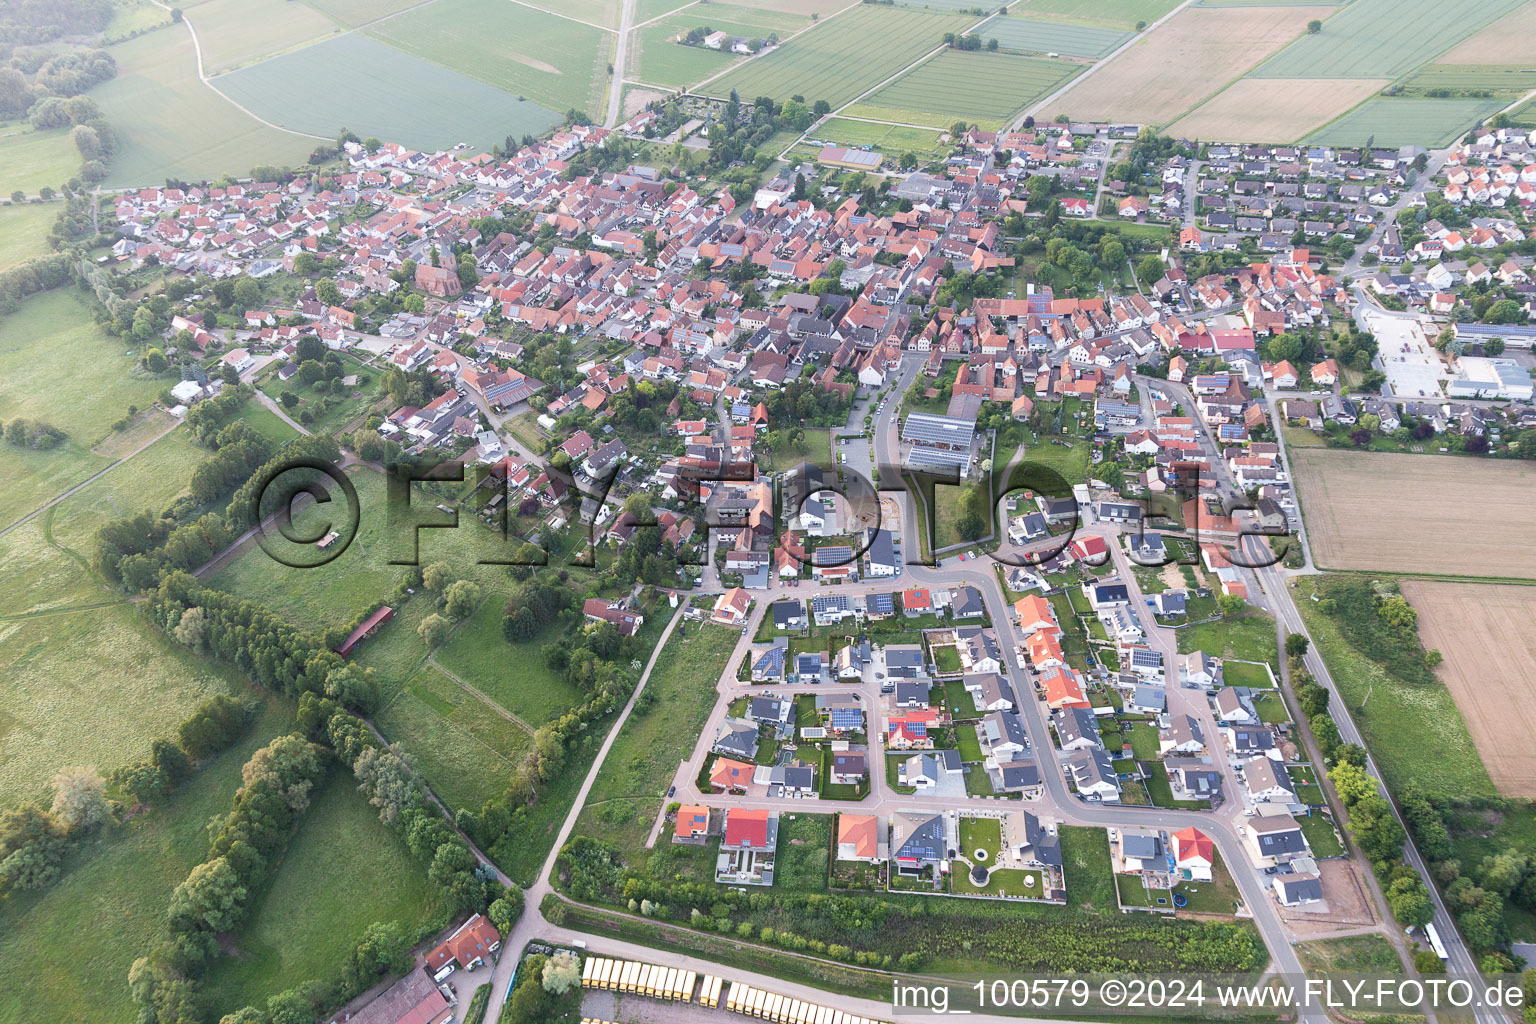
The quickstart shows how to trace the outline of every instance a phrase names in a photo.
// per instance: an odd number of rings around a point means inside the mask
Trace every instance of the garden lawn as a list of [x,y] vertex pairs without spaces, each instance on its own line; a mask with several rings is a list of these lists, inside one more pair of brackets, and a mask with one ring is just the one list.
[[278,445],[282,445],[293,438],[299,436],[297,430],[257,399],[253,398],[248,400],[238,417],[255,431]]
[[1342,855],[1345,851],[1331,816],[1324,810],[1315,808],[1312,814],[1300,816],[1296,819],[1315,857],[1324,858]]
[[1235,660],[1229,660],[1222,665],[1223,679],[1226,685],[1263,689],[1271,688],[1274,683],[1263,665]]
[[[0,272],[9,269],[33,257],[51,252],[48,232],[63,207],[59,202],[0,206]],[[0,155],[6,151],[0,143]]]
[[0,472],[7,483],[0,495],[0,528],[109,465],[111,460],[90,449],[111,435],[111,424],[124,415],[130,403],[146,409],[172,380],[151,378],[136,368],[136,359],[124,355],[124,343],[107,335],[92,319],[93,300],[72,289],[60,288],[25,299],[18,311],[0,320],[0,421],[23,417],[50,423],[66,433],[66,439],[53,450],[39,451],[0,444]]
[[26,977],[27,985],[0,985],[0,1018],[12,1024],[54,1024],[62,1019],[81,1024],[118,1024],[135,1016],[126,980],[132,961],[147,951],[164,932],[164,916],[171,892],[208,853],[207,822],[215,815],[227,814],[241,779],[241,768],[252,752],[292,726],[292,706],[271,699],[267,709],[234,746],[215,758],[158,807],[123,826],[110,828],[97,841],[80,848],[66,860],[64,877],[52,889],[13,896],[0,911],[0,960],[15,977]]
[[1187,905],[1180,909],[1185,911],[1229,915],[1234,913],[1241,896],[1219,853],[1215,852],[1213,856],[1212,881],[1185,881],[1176,886],[1174,892],[1184,894],[1188,901]]
[[777,849],[775,859],[775,888],[798,892],[826,892],[828,885],[828,869],[832,838],[832,816],[787,812],[780,815]]
[[0,136],[0,195],[8,196],[18,188],[28,195],[35,195],[44,185],[58,189],[71,178],[77,176],[81,167],[81,157],[67,129],[36,131],[23,124],[15,124],[6,128]]
[[966,763],[977,763],[985,760],[977,735],[976,726],[971,724],[960,724],[956,726],[957,745],[962,761]]
[[633,711],[606,757],[573,832],[617,844],[631,864],[636,864],[673,774],[693,748],[717,697],[715,685],[739,636],[738,630],[712,625],[681,622],[660,655],[646,687],[642,708]]
[[1335,622],[1309,598],[1316,586],[1316,576],[1295,579],[1295,601],[1315,645],[1342,697],[1387,783],[1395,791],[1410,781],[1418,783],[1428,795],[1494,797],[1495,790],[1450,693],[1445,685],[1405,682],[1357,650],[1340,633]]
[[1236,618],[1226,619],[1182,628],[1177,631],[1179,653],[1189,653],[1199,650],[1219,658],[1233,658],[1277,665],[1277,642],[1274,621],[1266,614],[1254,612]]
[[986,850],[988,855],[983,863],[990,866],[996,863],[1001,849],[1001,828],[999,820],[994,818],[962,818],[959,825],[960,854],[968,859],[978,850]]
[[357,789],[351,774],[338,769],[319,787],[274,876],[254,900],[246,924],[231,940],[237,954],[219,959],[205,981],[219,1012],[229,1012],[248,1004],[264,1005],[268,997],[312,979],[329,980],[337,975],[358,939],[375,922],[399,921],[410,935],[428,923],[446,923],[449,910],[427,878],[427,866],[414,858],[399,834],[379,821],[377,812]]

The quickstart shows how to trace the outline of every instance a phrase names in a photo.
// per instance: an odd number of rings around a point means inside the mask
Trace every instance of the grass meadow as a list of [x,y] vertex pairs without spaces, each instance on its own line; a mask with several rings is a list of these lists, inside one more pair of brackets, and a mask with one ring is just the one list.
[[[405,15],[381,23],[375,30],[385,42],[355,33],[330,39],[215,78],[219,89],[262,116],[293,131],[332,136],[344,126],[363,136],[372,135],[427,149],[448,148],[462,141],[481,148],[502,141],[507,134],[541,134],[560,119],[552,110],[527,100],[427,59],[434,53],[449,60],[450,42],[422,28],[410,29]],[[466,53],[465,71],[472,70],[471,57]],[[508,11],[532,12],[504,4]],[[400,48],[385,44],[400,38]]]
[[597,837],[617,845],[632,863],[638,863],[647,836],[664,799],[663,793],[679,763],[688,757],[714,705],[717,681],[739,637],[736,630],[709,624],[680,623],[660,657],[646,686],[651,705],[646,713],[632,713],[608,754],[572,833]]
[[1418,783],[1427,794],[1451,796],[1493,796],[1497,794],[1452,697],[1446,686],[1417,684],[1400,679],[1350,645],[1332,620],[1311,599],[1318,576],[1293,580],[1296,603],[1317,648],[1350,712],[1387,783],[1395,791],[1410,781]]
[[[806,32],[771,53],[744,64],[705,86],[705,94],[726,98],[734,87],[742,97],[770,96],[779,101],[799,93],[809,102],[824,99],[837,109],[939,45],[944,32],[961,32],[973,24],[975,18],[872,5],[861,5]],[[871,40],[879,40],[879,47],[870,47]],[[859,59],[848,59],[854,53],[860,54]]]
[[1355,0],[1324,21],[1320,33],[1303,35],[1255,69],[1254,78],[1396,78],[1455,45],[1487,24],[1519,6],[1522,0],[1493,0],[1481,3],[1465,0]]
[[18,312],[0,320],[0,421],[22,417],[47,421],[69,435],[59,446],[46,452],[0,445],[0,471],[8,483],[0,493],[0,528],[109,465],[112,459],[91,449],[111,435],[111,424],[125,413],[129,404],[148,409],[167,382],[139,374],[132,357],[124,355],[123,343],[107,335],[90,317],[91,300],[72,289],[57,289],[25,299]]
[[1045,53],[1054,52],[1076,57],[1097,58],[1105,56],[1130,38],[1132,33],[1115,28],[1003,15],[992,18],[975,31],[984,39],[997,38],[1001,49],[1022,52]]
[[21,263],[30,258],[51,252],[48,233],[62,207],[56,202],[0,206],[0,271],[4,271]]
[[909,151],[921,157],[938,157],[946,154],[950,147],[939,142],[939,131],[933,130],[861,121],[844,118],[832,118],[816,129],[817,136],[845,146],[868,146],[894,156]]
[[[256,164],[301,164],[317,142],[263,125],[198,79],[192,40],[184,26],[170,26],[109,48],[118,63],[118,75],[90,92],[118,133],[119,147],[111,163],[107,184],[114,186],[142,186],[162,183],[168,177],[199,181],[227,174],[244,175]],[[312,105],[315,95],[327,95],[323,83],[309,82],[303,105]]]
[[203,56],[205,72],[212,75],[253,63],[263,57],[282,52],[340,31],[338,25],[314,7],[288,0],[206,0],[187,15],[197,33]]
[[1435,63],[1424,65],[1401,84],[1407,93],[1422,93],[1432,90],[1449,90],[1452,94],[1483,91],[1505,95],[1509,101],[1536,88],[1536,68],[1526,65],[1476,65]]
[[946,128],[957,119],[979,124],[984,128],[999,128],[1016,113],[1057,86],[1083,65],[1008,54],[946,50],[918,66],[850,108],[849,113]]
[[525,643],[511,644],[502,636],[501,625],[506,595],[492,592],[473,616],[464,621],[436,656],[436,661],[450,673],[466,680],[515,715],[536,728],[581,702],[585,694],[545,666],[541,648],[559,640],[563,630],[558,623],[551,623]]
[[206,823],[215,815],[227,813],[241,778],[241,768],[252,752],[289,727],[293,710],[271,701],[241,741],[211,761],[157,809],[104,832],[100,842],[81,846],[67,859],[63,878],[47,891],[22,893],[0,906],[0,959],[15,976],[29,979],[26,985],[0,985],[0,1018],[15,1024],[49,1024],[64,1019],[84,1024],[117,1024],[134,1016],[126,977],[134,959],[148,950],[163,932],[164,913],[172,890],[207,853]]
[[30,195],[36,194],[41,187],[50,186],[56,189],[79,172],[82,159],[67,130],[34,131],[23,123],[7,126],[0,135],[0,194],[7,196],[18,188]]
[[1274,620],[1264,614],[1255,612],[1235,619],[1224,619],[1178,629],[1178,646],[1180,653],[1191,653],[1198,650],[1220,658],[1232,658],[1244,661],[1265,662],[1277,667],[1278,647]]
[[99,607],[0,620],[0,677],[6,681],[6,705],[0,712],[0,804],[11,805],[45,795],[55,770],[66,765],[93,765],[102,773],[147,754],[151,740],[169,734],[207,695],[244,692],[250,685],[238,671],[187,652],[142,618],[129,603],[119,602]]
[[[511,93],[561,112],[573,107],[597,115],[607,85],[606,66],[613,53],[615,36],[584,24],[502,0],[439,0],[389,19],[367,30],[369,36],[441,67]],[[410,83],[419,94],[412,104],[440,117],[444,106],[437,82]],[[492,135],[498,139],[512,129],[496,129],[493,113]],[[484,119],[490,111],[467,111]]]
[[372,922],[398,920],[410,931],[447,914],[421,863],[415,860],[399,835],[382,824],[348,772],[336,772],[320,785],[274,876],[254,902],[245,927],[232,939],[235,955],[221,958],[205,978],[218,1012],[230,1012],[248,1004],[264,1005],[268,997],[312,979],[329,979],[339,971],[357,940]]
[[83,487],[50,510],[52,535],[56,543],[72,550],[88,561],[95,553],[95,533],[105,521],[138,513],[147,509],[160,512],[186,492],[193,472],[212,453],[191,443],[184,431],[176,431],[156,441],[125,465],[115,467]]
[[1362,145],[1373,139],[1375,145],[1395,147],[1410,144],[1439,148],[1450,144],[1481,119],[1501,109],[1506,104],[1500,99],[1469,99],[1389,98],[1377,97],[1369,100],[1309,136],[1306,142],[1323,145]]
[[50,544],[46,532],[46,516],[36,519],[0,536],[0,626],[9,625],[5,620],[63,609],[116,602],[117,597],[106,591],[82,561],[69,555]]

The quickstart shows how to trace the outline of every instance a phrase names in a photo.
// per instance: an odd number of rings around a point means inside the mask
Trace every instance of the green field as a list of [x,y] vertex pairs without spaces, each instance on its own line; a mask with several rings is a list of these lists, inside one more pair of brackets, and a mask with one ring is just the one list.
[[1397,78],[1474,34],[1485,25],[1519,6],[1522,0],[1357,0],[1324,21],[1321,32],[1302,36],[1253,70],[1251,78]]
[[[108,183],[115,186],[142,186],[162,183],[167,177],[200,180],[229,173],[242,175],[258,164],[301,164],[316,141],[271,128],[255,120],[198,79],[193,44],[184,26],[149,33],[111,48],[118,65],[118,75],[91,92],[119,136],[119,147],[111,162]],[[305,95],[305,104],[313,103],[315,92]]]
[[1071,56],[1095,58],[1103,57],[1131,38],[1132,33],[1095,25],[1086,25],[1008,16],[999,16],[991,19],[975,31],[984,39],[997,39],[1002,49],[1022,52],[1049,53],[1053,52]]
[[524,0],[531,6],[554,12],[569,18],[615,29],[619,22],[621,0]]
[[1083,66],[1044,58],[948,49],[919,65],[848,110],[850,114],[947,127],[957,118],[992,129],[1004,125],[1016,112],[1050,91]]
[[0,536],[0,619],[49,611],[99,605],[116,601],[116,596],[107,592],[81,561],[50,545],[46,532],[47,518],[46,514]]
[[1372,139],[1377,146],[1395,147],[1412,144],[1435,148],[1447,146],[1482,119],[1496,112],[1506,104],[1500,99],[1409,99],[1374,97],[1319,130],[1305,140],[1309,144],[1332,145],[1362,145]]
[[21,417],[46,421],[67,433],[67,439],[48,452],[0,445],[0,468],[7,485],[0,493],[0,528],[111,464],[112,458],[91,449],[111,436],[111,424],[125,413],[130,403],[147,409],[168,382],[142,375],[120,341],[107,335],[91,318],[91,300],[72,289],[58,289],[28,298],[17,312],[0,321],[0,421]]
[[[277,402],[285,390],[297,395],[298,403],[287,413],[313,433],[342,433],[356,419],[368,412],[373,403],[378,370],[366,367],[352,355],[340,355],[344,368],[344,374],[367,376],[369,381],[342,394],[338,392],[321,393],[311,385],[303,384],[296,376],[285,383],[277,377],[277,363],[272,364],[271,372],[259,380],[257,386],[270,398]],[[325,412],[320,411],[320,404],[328,399],[335,399],[334,404]],[[313,418],[306,423],[304,419],[307,409]]]
[[0,621],[0,677],[6,680],[5,710],[0,713],[0,803],[8,805],[43,796],[55,771],[69,764],[93,765],[102,773],[145,755],[153,739],[173,733],[177,724],[211,693],[243,693],[249,686],[239,673],[186,651],[140,617],[132,605],[120,602],[104,606]]
[[[415,758],[427,783],[450,808],[479,808],[485,800],[501,792],[515,767],[515,760],[504,756],[469,731],[468,726],[479,721],[501,732],[508,741],[515,739],[514,727],[497,718],[492,710],[429,667],[424,669],[376,717],[376,723],[392,742],[400,742]],[[445,694],[456,698],[459,703],[450,703]]]
[[673,40],[696,27],[705,27],[743,37],[764,39],[773,32],[782,39],[811,23],[807,17],[773,11],[744,8],[719,8],[711,5],[707,7],[693,7],[641,29],[630,52],[630,77],[649,84],[679,88],[700,82],[745,57],[724,51],[680,44]]
[[0,985],[0,1019],[16,1024],[52,1024],[62,1019],[86,1024],[118,1024],[135,1016],[126,980],[131,962],[149,949],[163,932],[165,911],[171,891],[208,852],[207,824],[214,815],[228,813],[234,792],[241,784],[241,768],[252,752],[292,726],[292,706],[269,700],[267,711],[252,725],[245,738],[210,762],[158,809],[104,833],[101,842],[86,845],[67,859],[64,876],[56,886],[38,893],[23,893],[0,907],[0,956],[11,975],[29,979],[26,985]]
[[[520,644],[509,643],[500,632],[506,595],[490,593],[475,614],[461,624],[447,644],[435,656],[441,667],[465,680],[535,728],[555,718],[582,702],[584,694],[547,667],[542,656],[543,645],[559,641],[563,631],[559,623],[551,623],[531,640]],[[508,671],[515,664],[517,671]]]
[[247,403],[238,418],[250,426],[257,432],[279,446],[299,435],[297,431],[273,411],[253,397]]
[[939,131],[840,118],[832,118],[816,129],[816,136],[841,145],[857,147],[867,146],[895,156],[910,151],[920,157],[939,157],[948,153],[951,146],[939,143]]
[[639,24],[653,19],[684,6],[692,0],[637,0],[633,17],[635,24]]
[[0,271],[4,271],[32,257],[51,252],[48,233],[62,207],[60,203],[34,204],[8,205],[0,208]]
[[1535,97],[1510,113],[1509,117],[1512,124],[1528,128],[1536,127],[1536,99]]
[[264,1005],[268,997],[310,980],[335,978],[362,933],[374,922],[399,921],[410,934],[435,919],[446,920],[447,911],[426,876],[426,867],[415,859],[398,834],[381,823],[349,772],[339,771],[320,785],[276,873],[253,902],[245,927],[231,939],[235,955],[219,958],[205,980],[218,1012],[229,1012],[248,1004]]
[[416,5],[421,0],[304,0],[307,4],[337,22],[350,28],[355,28],[367,23],[388,17]]
[[1360,653],[1309,597],[1321,577],[1304,577],[1292,581],[1297,605],[1315,645],[1324,660],[1342,698],[1364,738],[1387,785],[1395,790],[1413,780],[1428,794],[1450,796],[1495,796],[1495,791],[1448,688],[1438,683],[1430,685],[1408,682],[1388,673],[1381,665]]
[[663,800],[663,795],[679,763],[689,755],[716,700],[716,682],[739,636],[737,631],[713,625],[680,623],[657,661],[645,688],[650,697],[648,712],[631,715],[604,761],[572,834],[597,837],[617,845],[633,865],[638,863],[643,846]]
[[[407,566],[389,563],[391,558],[410,558],[411,529],[389,529],[384,476],[380,472],[356,466],[348,472],[358,492],[361,520],[357,538],[336,560],[316,569],[294,568],[280,564],[255,545],[250,546],[205,581],[212,585],[258,602],[296,623],[316,630],[344,626],[373,601],[393,590]],[[466,515],[458,529],[422,529],[419,542],[420,565],[446,560],[456,576],[492,585],[508,579],[505,567],[477,564],[482,557],[507,557],[495,534]],[[295,516],[296,529],[304,531],[332,518],[327,508],[310,505]],[[417,493],[412,500],[413,509],[427,500]],[[429,504],[421,514],[435,515]]]
[[158,440],[125,464],[117,466],[80,489],[50,511],[52,532],[56,543],[71,549],[88,561],[95,553],[95,533],[106,520],[134,514],[147,509],[160,513],[187,490],[194,468],[212,454],[189,441],[184,431],[176,431]]
[[[961,32],[974,23],[974,18],[862,4],[806,32],[771,53],[742,65],[708,85],[706,91],[710,96],[726,97],[734,87],[741,97],[770,96],[780,101],[798,93],[808,101],[827,100],[835,110],[939,45],[944,32]],[[878,39],[879,47],[868,45]],[[857,52],[859,59],[848,59]]]
[[1401,84],[1408,93],[1421,93],[1429,90],[1446,89],[1453,93],[1475,91],[1507,94],[1511,98],[1516,95],[1522,95],[1536,88],[1536,68],[1510,65],[1471,65],[1427,64],[1420,68]]
[[286,51],[306,42],[321,39],[341,30],[332,20],[308,5],[284,0],[206,0],[187,15],[201,45],[205,72],[212,75],[250,64],[265,56]]
[[1052,17],[1089,22],[1097,22],[1132,27],[1138,22],[1153,22],[1178,6],[1179,0],[1114,0],[1108,3],[1103,0],[1026,0],[1010,6],[1010,15]]
[[[406,52],[513,94],[561,112],[573,107],[596,115],[607,85],[606,65],[613,52],[613,35],[583,24],[501,0],[439,0],[370,27],[368,35]],[[444,108],[441,82],[420,82],[414,88],[424,90],[413,106],[438,117]],[[497,139],[512,129],[495,127],[497,118],[509,116],[491,108],[489,134]],[[380,70],[386,77],[397,69],[392,67]],[[485,114],[472,108],[465,113]]]
[[126,4],[117,6],[112,18],[102,33],[103,42],[116,42],[121,41],[133,33],[140,33],[171,24],[171,16],[169,11],[147,2]]
[[6,128],[0,138],[0,195],[8,196],[18,188],[34,196],[42,186],[50,186],[56,189],[79,172],[81,164],[80,155],[67,130],[34,131],[24,125],[13,125]]
[[[293,131],[333,136],[341,127],[427,149],[446,148],[463,141],[482,148],[502,141],[506,135],[541,134],[561,119],[553,111],[428,60],[419,59],[376,40],[354,33],[302,48],[216,78],[219,89],[257,113]],[[414,34],[418,45],[401,47],[446,56],[449,43],[420,29],[403,37],[409,41]],[[382,23],[376,32],[403,31],[404,15]],[[504,3],[506,10],[527,11]]]

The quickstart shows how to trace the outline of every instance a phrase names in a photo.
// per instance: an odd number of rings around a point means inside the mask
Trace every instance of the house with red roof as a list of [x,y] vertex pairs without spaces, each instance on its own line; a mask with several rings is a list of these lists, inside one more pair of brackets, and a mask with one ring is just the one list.
[[715,876],[718,883],[772,886],[779,819],[777,811],[730,808],[726,813]]
[[1184,880],[1211,881],[1214,862],[1214,847],[1211,838],[1191,826],[1172,834],[1171,838],[1176,870]]
[[501,945],[501,937],[496,927],[479,914],[475,914],[451,933],[436,947],[426,954],[426,968],[433,973],[434,980],[440,981],[458,968],[470,971],[489,962]]
[[673,841],[677,843],[702,844],[708,837],[710,818],[709,807],[702,805],[683,804],[677,812]]

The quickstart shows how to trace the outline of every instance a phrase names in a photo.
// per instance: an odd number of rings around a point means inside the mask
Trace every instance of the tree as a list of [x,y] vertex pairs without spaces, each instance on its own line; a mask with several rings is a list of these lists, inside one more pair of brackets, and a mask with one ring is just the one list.
[[1421,927],[1433,920],[1434,906],[1430,893],[1420,878],[1416,874],[1411,877],[1401,877],[1394,881],[1385,893],[1387,902],[1395,918],[1406,928]]
[[247,789],[260,785],[267,786],[295,812],[300,812],[307,808],[312,787],[322,770],[321,749],[295,732],[277,737],[266,746],[256,751],[243,767],[241,776]]
[[1340,762],[1328,771],[1329,777],[1346,808],[1351,808],[1364,799],[1376,792],[1376,781],[1365,772],[1362,766]]
[[797,172],[793,184],[792,199],[797,202],[805,199],[807,192],[806,185],[803,174]]
[[420,805],[422,798],[419,776],[412,758],[397,743],[387,747],[368,746],[358,757],[353,769],[359,781],[359,789],[367,795],[371,804],[379,809],[380,820],[392,826],[403,811]]
[[481,599],[481,590],[478,584],[469,580],[458,580],[448,586],[443,593],[445,609],[449,617],[455,620],[463,619],[474,611]]
[[436,648],[446,642],[452,630],[452,624],[450,620],[439,614],[435,613],[426,617],[418,627],[418,635],[429,648]]
[[183,612],[179,621],[171,633],[176,641],[196,651],[204,652],[208,627],[206,615],[202,608],[194,606]]
[[524,901],[521,889],[515,888],[508,888],[502,897],[492,902],[488,909],[487,914],[492,923],[504,937],[508,935],[522,913]]
[[446,562],[439,561],[430,564],[423,568],[422,573],[423,584],[430,592],[440,595],[444,593],[447,586],[457,579]]
[[62,829],[44,812],[33,803],[0,813],[0,896],[13,889],[36,889],[45,887],[57,879],[60,865],[68,845]]
[[1222,615],[1229,618],[1241,614],[1247,605],[1244,599],[1234,594],[1221,594],[1216,597],[1217,608]]
[[342,296],[334,279],[326,277],[317,280],[315,286],[316,296],[321,302],[329,306],[341,305]]
[[1303,657],[1307,654],[1310,647],[1310,641],[1306,634],[1300,633],[1289,633],[1286,638],[1285,649],[1288,657],[1299,658]]
[[1402,826],[1393,815],[1390,805],[1377,793],[1373,792],[1358,801],[1350,811],[1349,828],[1363,852],[1371,861],[1391,861],[1400,857],[1407,836]]
[[152,347],[147,350],[144,359],[144,366],[152,373],[162,373],[168,368],[168,361],[163,351],[157,347]]
[[523,643],[532,639],[538,633],[539,625],[537,618],[531,608],[523,607],[504,617],[503,624],[503,635],[510,643]]
[[1314,19],[1307,23],[1307,30],[1309,34],[1317,34],[1321,32],[1322,28],[1322,21]]
[[248,277],[241,277],[236,281],[233,291],[234,302],[243,310],[256,308],[261,303],[261,292],[260,287],[256,281]]
[[55,793],[50,813],[55,822],[69,834],[81,834],[94,830],[110,818],[111,812],[104,794],[105,782],[93,767],[65,767],[54,776],[53,783]]
[[557,996],[563,995],[580,982],[581,973],[575,956],[567,951],[561,951],[548,958],[543,968],[541,980],[545,991]]
[[172,894],[167,916],[176,930],[189,931],[200,927],[215,932],[232,930],[239,923],[248,893],[228,860],[221,856],[197,865]]

